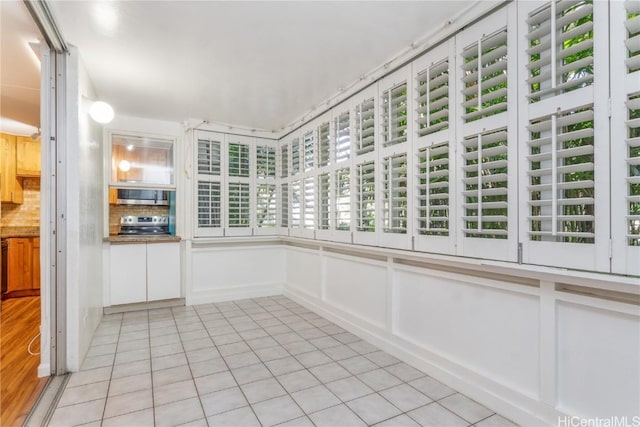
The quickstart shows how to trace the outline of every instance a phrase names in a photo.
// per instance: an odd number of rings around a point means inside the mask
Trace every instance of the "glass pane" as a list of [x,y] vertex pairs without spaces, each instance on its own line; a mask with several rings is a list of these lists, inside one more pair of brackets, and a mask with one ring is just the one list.
[[112,135],[112,152],[111,179],[112,183],[135,183],[169,185],[174,185],[173,162],[173,141],[168,139],[161,139],[138,136],[120,135]]

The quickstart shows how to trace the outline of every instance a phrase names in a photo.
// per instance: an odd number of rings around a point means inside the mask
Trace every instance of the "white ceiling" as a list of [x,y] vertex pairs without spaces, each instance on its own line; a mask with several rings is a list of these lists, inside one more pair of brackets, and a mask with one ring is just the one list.
[[100,99],[112,104],[118,114],[177,121],[193,118],[268,130],[278,130],[365,73],[380,65],[457,13],[471,5],[475,1],[256,1],[55,1],[51,3],[52,12],[66,41],[77,46]]
[[4,1],[0,2],[0,119],[0,127],[2,131],[21,134],[31,134],[35,129],[23,125],[39,127],[40,121],[40,66],[39,61],[29,43],[37,43],[40,36],[39,31],[22,1]]

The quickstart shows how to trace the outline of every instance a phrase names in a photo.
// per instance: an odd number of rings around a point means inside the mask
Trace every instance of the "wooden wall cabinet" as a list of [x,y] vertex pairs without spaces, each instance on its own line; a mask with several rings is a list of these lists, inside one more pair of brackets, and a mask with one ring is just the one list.
[[37,237],[16,237],[6,239],[6,248],[3,248],[3,275],[2,279],[6,286],[6,290],[2,297],[21,296],[38,295],[40,287],[40,239]]
[[118,196],[118,192],[117,188],[109,188],[109,204],[114,205],[112,204],[117,204]]
[[16,150],[17,136],[0,133],[0,199],[2,202],[17,203],[23,203],[23,195],[22,178],[18,177],[16,173]]
[[41,148],[40,139],[34,140],[30,137],[18,136],[16,142],[16,176],[33,177],[39,177],[41,174]]

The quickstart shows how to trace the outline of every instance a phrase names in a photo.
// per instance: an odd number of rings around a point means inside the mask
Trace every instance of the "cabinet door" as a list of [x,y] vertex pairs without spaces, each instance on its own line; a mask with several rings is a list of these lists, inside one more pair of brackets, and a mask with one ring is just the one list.
[[16,173],[16,135],[0,134],[0,199],[2,202],[17,203],[22,203],[23,199],[22,178],[17,178]]
[[32,288],[32,271],[31,238],[8,238],[7,259],[7,292],[22,290],[28,290]]
[[181,293],[180,278],[180,254],[179,243],[149,243],[147,246],[147,292],[149,301],[175,298],[179,298]]
[[40,289],[40,238],[32,238],[31,254],[32,264],[32,289]]
[[40,139],[34,140],[29,137],[18,136],[16,144],[16,175],[30,177],[39,177],[41,173]]
[[124,244],[122,245],[111,245],[110,252],[110,283],[111,305],[133,303],[146,301],[146,244]]

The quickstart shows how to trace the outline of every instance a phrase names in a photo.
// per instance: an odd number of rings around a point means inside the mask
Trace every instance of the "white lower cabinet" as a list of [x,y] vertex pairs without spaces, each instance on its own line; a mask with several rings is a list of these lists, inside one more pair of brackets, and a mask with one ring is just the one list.
[[169,299],[180,297],[180,256],[179,243],[142,243],[140,244],[112,244],[110,250],[110,304],[115,305]]

